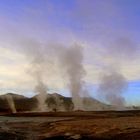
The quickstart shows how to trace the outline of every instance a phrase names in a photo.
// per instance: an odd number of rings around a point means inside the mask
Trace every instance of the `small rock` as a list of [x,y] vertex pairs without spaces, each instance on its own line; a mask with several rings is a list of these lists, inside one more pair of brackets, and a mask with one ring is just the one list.
[[70,137],[71,138],[76,140],[81,138],[81,135],[80,134],[76,134]]

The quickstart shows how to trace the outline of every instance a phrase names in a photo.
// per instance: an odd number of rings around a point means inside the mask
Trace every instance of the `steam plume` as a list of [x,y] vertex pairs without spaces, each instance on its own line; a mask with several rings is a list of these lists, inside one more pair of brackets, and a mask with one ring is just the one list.
[[13,99],[11,95],[6,95],[6,99],[10,108],[12,112],[12,113],[16,113],[17,112],[16,109]]
[[[54,57],[58,56],[59,59],[58,60],[61,65],[61,69],[64,69],[64,71],[68,79],[68,87],[72,96],[72,100],[74,104],[74,109],[77,110],[83,109],[82,97],[80,96],[82,95],[84,91],[83,89],[84,83],[83,79],[86,73],[83,66],[82,61],[83,63],[83,49],[82,47],[78,45],[74,45],[70,47],[63,47],[62,45],[58,45],[58,44],[53,46],[44,48],[42,47],[38,44],[40,47],[40,49],[36,49],[39,47],[30,48],[31,52],[30,54],[32,59],[31,64],[31,68],[30,72],[37,82],[35,89],[36,92],[39,93],[39,96],[37,96],[39,104],[38,108],[42,111],[45,111],[45,102],[47,93],[47,89],[45,83],[43,82],[43,78],[45,75],[45,66],[47,63],[45,62],[49,61],[46,59],[47,55],[49,56],[48,51],[48,49],[53,52],[54,50]],[[52,58],[51,56],[51,60],[54,60],[53,56]],[[56,47],[59,47],[59,51],[58,48]]]
[[99,92],[103,98],[111,104],[117,107],[117,109],[122,109],[124,106],[125,101],[123,97],[122,98],[122,94],[127,87],[127,83],[125,79],[122,74],[117,71],[116,71],[110,70],[112,71],[109,71],[103,74],[103,76],[101,78],[101,82],[99,88]]
[[43,80],[44,72],[44,64],[45,66],[44,61],[43,54],[40,54],[32,56],[34,57],[34,59],[31,64],[31,74],[36,82],[36,84],[35,89],[34,89],[36,93],[38,93],[37,97],[36,95],[38,102],[38,110],[41,111],[46,111],[46,107],[45,103],[47,94],[47,88]]
[[[26,47],[24,47],[24,48],[26,52],[27,57],[30,61],[28,73],[31,77],[32,76],[36,83],[36,85],[34,89],[35,92],[39,94],[36,96],[38,101],[38,108],[36,108],[40,111],[46,111],[46,103],[45,103],[47,95],[47,87],[44,82],[43,79],[43,78],[45,75],[45,63],[46,65],[45,53],[43,49],[43,47],[40,43],[33,41],[29,40],[25,45]],[[29,48],[26,48],[27,46]]]
[[131,61],[130,59],[134,58],[136,51],[137,46],[130,40],[132,39],[126,38],[119,38],[121,39],[117,39],[113,44],[109,45],[108,53],[107,55],[111,57],[111,61],[113,61],[107,65],[107,71],[104,69],[102,72],[101,82],[99,86],[99,93],[101,93],[100,95],[105,98],[105,100],[114,105],[118,108],[121,109],[124,107],[125,103],[125,101],[123,97],[122,96],[123,92],[127,89],[127,81],[124,76],[122,72],[121,74],[121,67],[122,61],[127,60]]
[[41,111],[46,111],[46,102],[47,90],[45,84],[41,81],[43,80],[37,80],[37,85],[35,87],[35,92],[39,94],[36,96],[38,100],[38,110]]
[[75,45],[71,47],[65,47],[61,48],[60,62],[62,66],[63,69],[64,67],[67,77],[68,75],[68,85],[70,92],[72,95],[72,100],[74,104],[74,109],[77,110],[83,109],[83,105],[81,96],[83,91],[83,83],[84,83],[83,79],[86,73],[85,71],[82,63],[83,59],[83,51],[82,47],[78,45]]

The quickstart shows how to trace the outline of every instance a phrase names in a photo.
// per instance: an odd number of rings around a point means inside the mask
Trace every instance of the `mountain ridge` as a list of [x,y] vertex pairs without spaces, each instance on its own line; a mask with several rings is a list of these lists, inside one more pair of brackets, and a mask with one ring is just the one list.
[[[14,93],[7,93],[3,95],[0,95],[0,111],[10,111],[10,108],[6,99],[6,97],[7,95],[12,97],[13,100],[17,111],[36,111],[38,106],[38,102],[37,98],[38,94],[30,98],[25,96]],[[65,97],[57,93],[52,93],[50,94],[46,94],[46,111],[72,111],[74,110],[74,106],[72,102],[72,98],[70,97]],[[84,97],[83,99],[82,97],[84,108],[82,109],[86,111],[103,110],[109,110],[113,109],[112,106],[108,105],[97,100],[93,98],[88,97]]]

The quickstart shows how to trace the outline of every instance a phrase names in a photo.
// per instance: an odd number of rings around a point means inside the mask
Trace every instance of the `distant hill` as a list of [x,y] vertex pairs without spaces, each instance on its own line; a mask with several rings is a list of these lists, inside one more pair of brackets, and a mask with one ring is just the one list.
[[[15,104],[17,111],[36,111],[38,103],[37,96],[40,96],[38,95],[33,96],[35,97],[29,98],[28,98],[24,96],[12,93],[8,93],[4,95],[0,95],[0,111],[10,111],[10,109],[7,101],[6,96],[9,95],[11,96]],[[74,106],[72,102],[72,98],[68,97],[65,97],[59,94],[55,93],[51,94],[47,94],[46,97],[46,111],[72,111],[74,108]],[[92,98],[83,98],[84,110],[90,111],[95,110],[108,110],[113,109],[113,107],[100,102],[100,101],[97,100]]]
[[6,97],[7,95],[12,97],[13,100],[16,108],[18,112],[19,111],[30,111],[36,107],[37,105],[37,101],[36,99],[28,98],[24,96],[12,93],[8,93],[4,95],[1,95],[0,98],[0,111],[8,111],[12,110],[10,108]]

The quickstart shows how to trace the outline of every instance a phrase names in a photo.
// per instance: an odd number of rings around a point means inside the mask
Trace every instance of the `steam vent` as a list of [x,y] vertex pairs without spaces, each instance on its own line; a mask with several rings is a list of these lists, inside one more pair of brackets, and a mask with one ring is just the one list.
[[94,140],[140,140],[140,38],[140,1],[136,0],[44,0],[1,0],[0,3],[0,140]]

